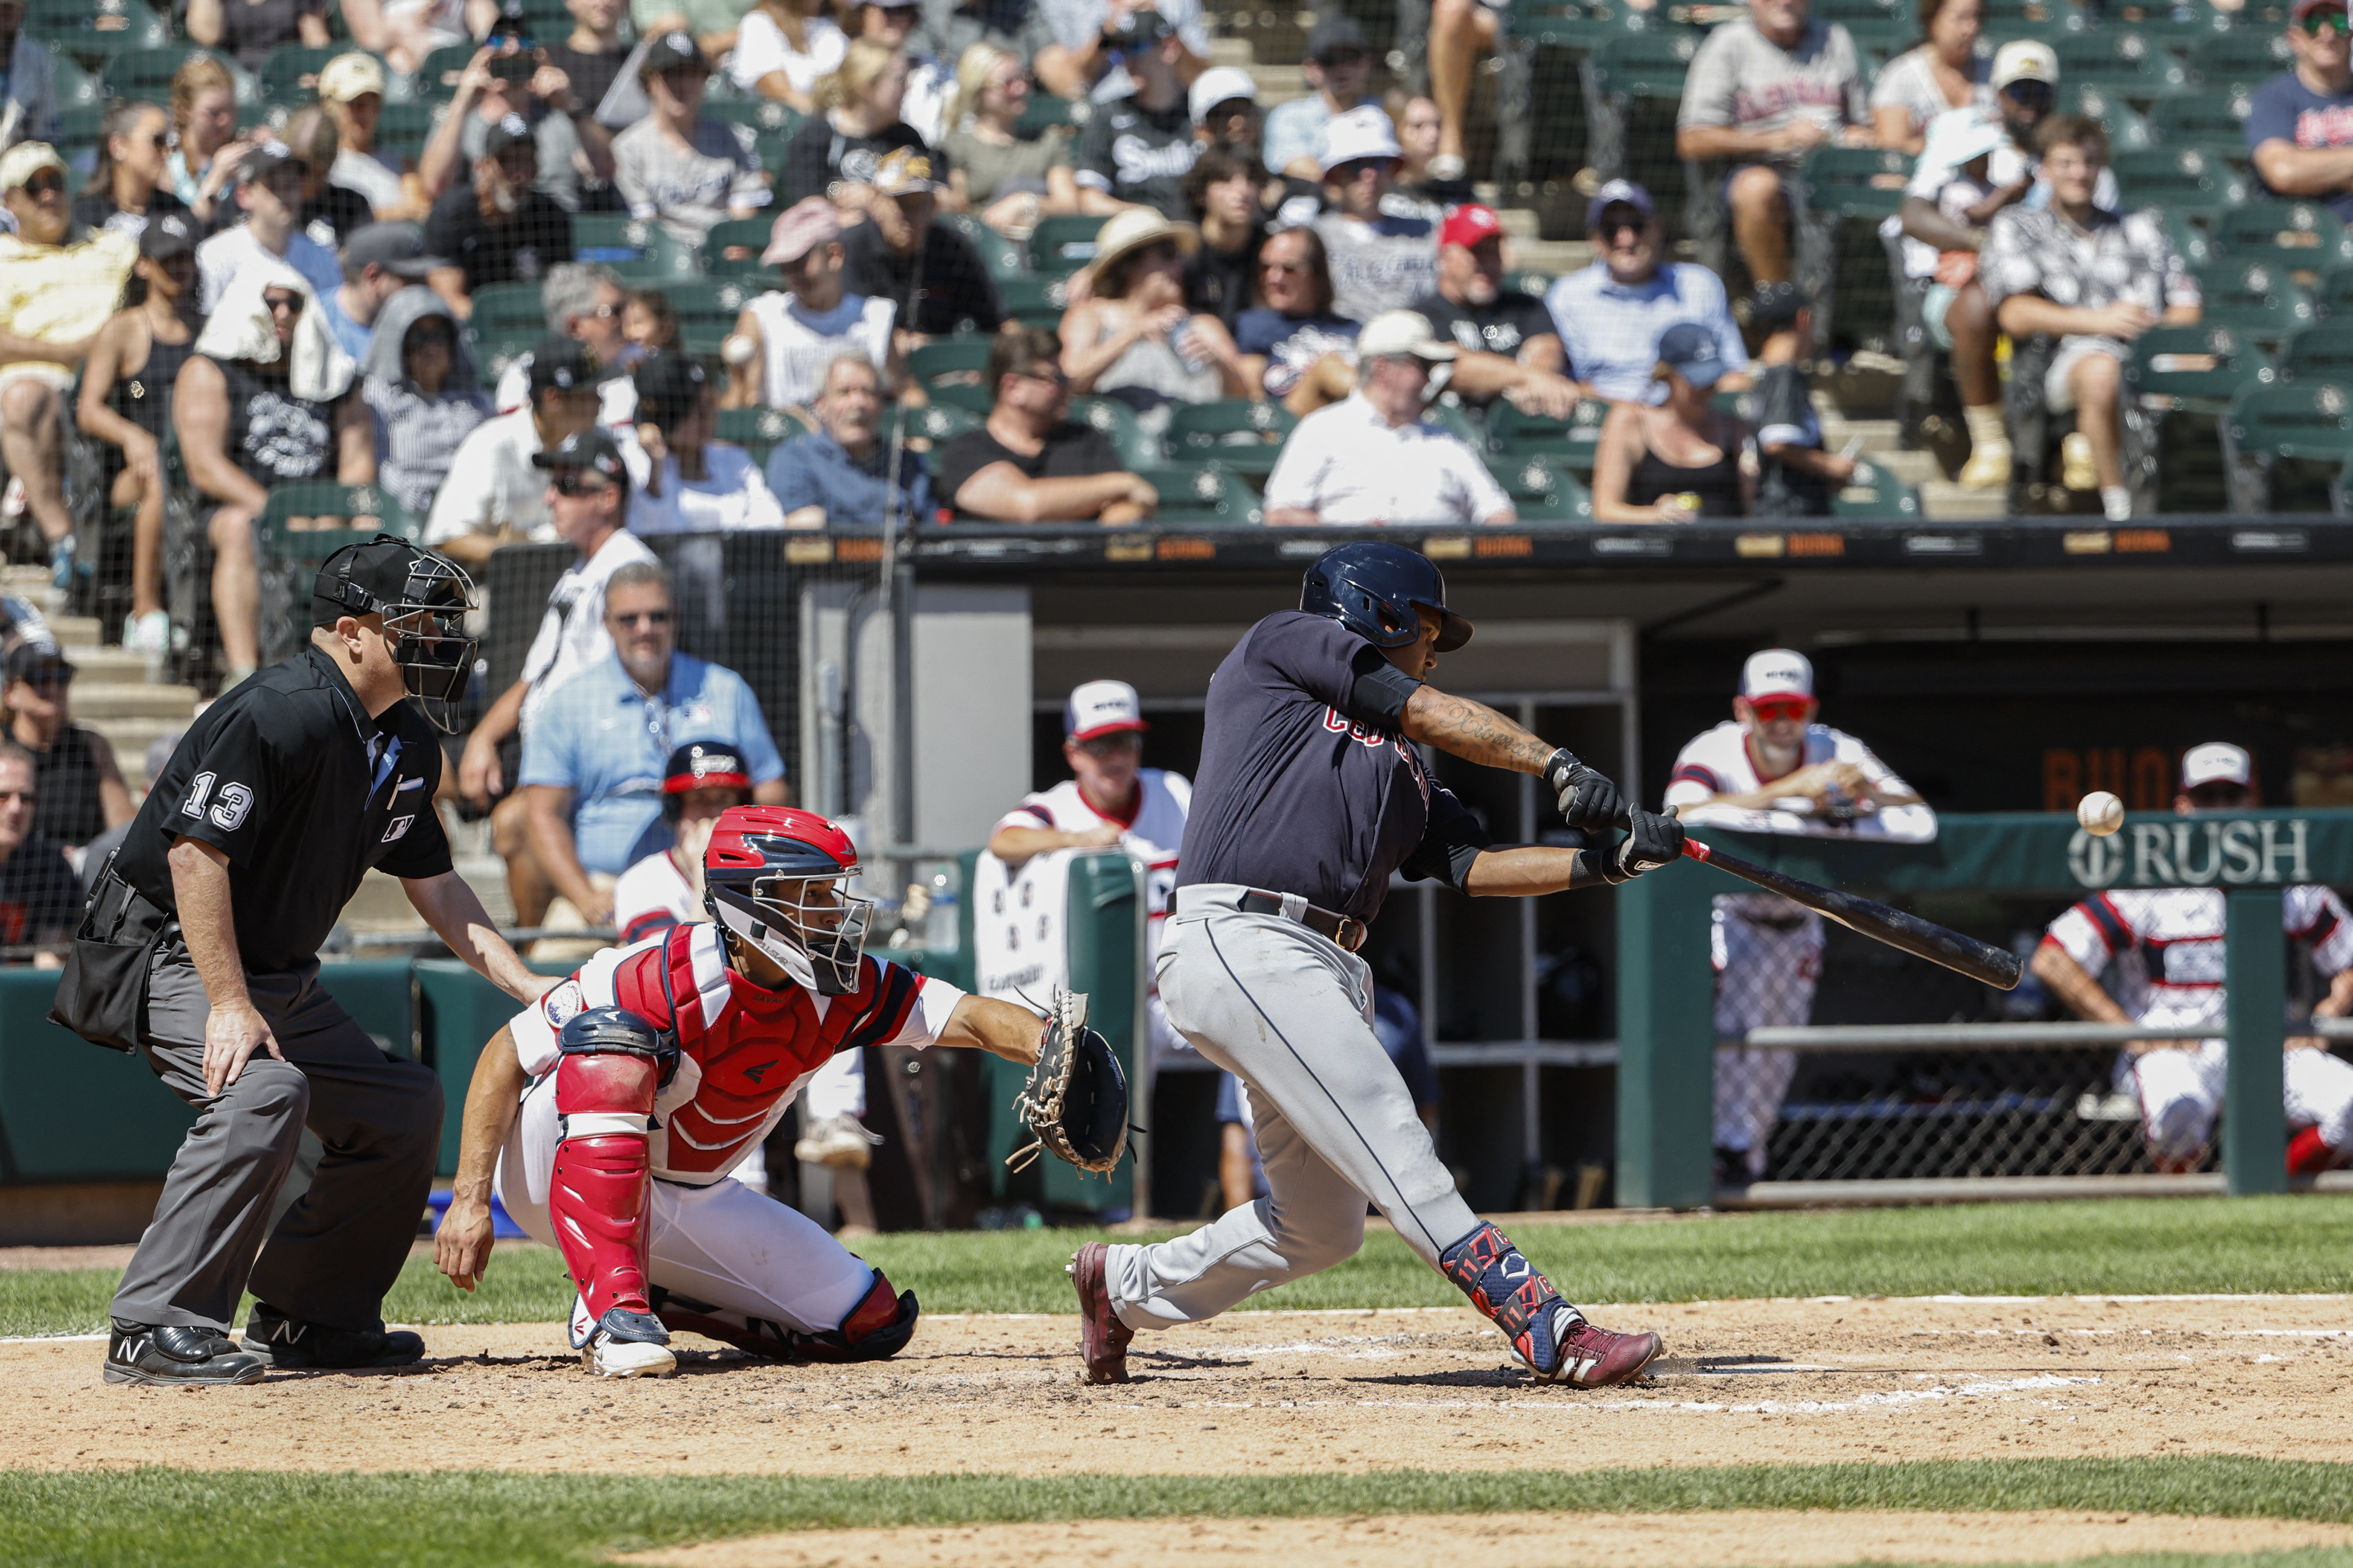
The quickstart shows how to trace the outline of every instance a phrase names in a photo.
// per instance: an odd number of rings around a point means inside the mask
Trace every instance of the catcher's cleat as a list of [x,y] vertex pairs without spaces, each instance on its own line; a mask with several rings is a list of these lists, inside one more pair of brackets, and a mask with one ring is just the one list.
[[411,1331],[350,1331],[295,1319],[267,1304],[257,1302],[248,1321],[242,1349],[275,1370],[358,1370],[409,1365],[423,1358],[423,1338]]
[[1134,1332],[1117,1318],[1109,1298],[1104,1278],[1108,1247],[1103,1242],[1084,1244],[1067,1267],[1080,1300],[1082,1320],[1082,1354],[1085,1364],[1084,1382],[1092,1384],[1124,1384],[1130,1381],[1124,1356]]
[[1563,1305],[1555,1310],[1551,1334],[1558,1359],[1552,1372],[1530,1365],[1539,1379],[1586,1388],[1609,1387],[1634,1380],[1662,1352],[1662,1340],[1657,1332],[1619,1333],[1592,1325],[1573,1307]]
[[102,1375],[105,1383],[174,1386],[247,1384],[260,1381],[269,1369],[262,1358],[241,1351],[227,1332],[208,1326],[146,1325],[113,1319]]
[[884,1141],[863,1126],[855,1116],[841,1114],[815,1122],[805,1135],[796,1142],[794,1154],[797,1161],[838,1169],[866,1170],[871,1164],[871,1149]]
[[619,1308],[609,1309],[583,1333],[585,1315],[575,1301],[573,1332],[574,1343],[581,1349],[583,1370],[602,1377],[668,1376],[676,1370],[676,1356],[669,1347],[670,1334],[662,1323],[652,1316]]

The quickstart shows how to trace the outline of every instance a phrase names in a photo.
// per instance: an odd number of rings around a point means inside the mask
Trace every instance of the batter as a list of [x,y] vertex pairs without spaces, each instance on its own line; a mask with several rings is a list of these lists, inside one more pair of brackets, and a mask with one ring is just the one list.
[[[1442,575],[1420,554],[1387,543],[1347,543],[1324,553],[1307,572],[1300,607],[1258,622],[1219,666],[1208,694],[1202,760],[1172,914],[1155,963],[1169,1021],[1200,1052],[1248,1085],[1270,1193],[1184,1237],[1148,1246],[1088,1244],[1072,1259],[1088,1382],[1126,1382],[1125,1350],[1134,1331],[1208,1320],[1250,1296],[1341,1263],[1360,1248],[1368,1198],[1418,1254],[1461,1287],[1537,1376],[1594,1388],[1633,1379],[1661,1352],[1656,1333],[1620,1334],[1594,1326],[1461,1198],[1371,1025],[1372,975],[1356,952],[1395,874],[1441,880],[1464,894],[1532,896],[1623,880],[1678,858],[1683,830],[1672,818],[1627,808],[1610,781],[1488,708],[1423,684],[1439,654],[1466,644],[1473,627],[1446,608]],[[1544,776],[1569,826],[1597,837],[1627,822],[1632,837],[1609,848],[1493,847],[1470,810],[1429,775],[1417,742],[1485,766]]]

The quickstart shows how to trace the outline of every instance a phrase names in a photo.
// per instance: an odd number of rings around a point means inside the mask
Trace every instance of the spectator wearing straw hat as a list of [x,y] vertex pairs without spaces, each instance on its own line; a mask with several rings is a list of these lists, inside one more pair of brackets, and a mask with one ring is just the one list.
[[721,407],[793,407],[808,405],[822,390],[828,365],[845,353],[862,353],[880,374],[891,369],[896,307],[892,300],[850,292],[844,285],[846,254],[836,208],[823,197],[810,197],[777,216],[760,261],[775,268],[782,287],[754,297],[740,312],[733,332],[750,351],[729,362]]
[[1392,123],[1384,110],[1369,104],[1334,118],[1327,126],[1322,170],[1326,212],[1313,224],[1324,242],[1335,290],[1335,310],[1342,316],[1366,321],[1386,310],[1403,309],[1434,290],[1437,280],[1438,225],[1429,217],[1394,214],[1383,206],[1403,159]]
[[1265,489],[1266,520],[1270,525],[1508,524],[1518,520],[1510,500],[1476,454],[1444,427],[1423,418],[1433,367],[1458,359],[1457,347],[1436,337],[1428,320],[1413,310],[1392,310],[1368,321],[1356,341],[1359,385],[1346,400],[1308,415],[1288,438]]
[[1186,259],[1198,249],[1199,237],[1193,226],[1173,224],[1155,209],[1137,206],[1114,216],[1099,230],[1090,297],[1068,308],[1060,324],[1063,368],[1073,394],[1113,395],[1148,416],[1174,405],[1251,395],[1251,379],[1229,331],[1217,316],[1188,311],[1185,297]]

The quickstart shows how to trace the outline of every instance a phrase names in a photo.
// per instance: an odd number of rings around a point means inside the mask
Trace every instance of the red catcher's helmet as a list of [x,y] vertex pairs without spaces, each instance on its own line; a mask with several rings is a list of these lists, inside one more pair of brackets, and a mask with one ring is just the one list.
[[693,742],[674,749],[665,766],[662,808],[665,820],[675,825],[682,817],[685,794],[700,788],[725,788],[740,792],[743,804],[749,804],[752,787],[746,768],[734,748],[720,742]]
[[824,995],[854,994],[873,900],[848,897],[845,884],[858,869],[857,850],[840,828],[817,813],[792,806],[748,805],[730,807],[717,819],[704,858],[707,910],[729,936],[750,942],[783,967],[793,980]]

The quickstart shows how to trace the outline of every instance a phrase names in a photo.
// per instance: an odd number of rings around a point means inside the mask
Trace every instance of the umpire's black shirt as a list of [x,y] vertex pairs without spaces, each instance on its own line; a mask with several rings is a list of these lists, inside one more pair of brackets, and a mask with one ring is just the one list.
[[1202,755],[1187,824],[1177,886],[1228,882],[1303,896],[1316,906],[1368,921],[1380,911],[1392,871],[1414,879],[1435,878],[1459,888],[1471,860],[1490,841],[1469,809],[1429,775],[1417,749],[1398,729],[1402,709],[1419,683],[1390,664],[1381,651],[1331,619],[1292,610],[1269,616],[1248,631],[1212,677],[1206,705]]
[[244,969],[256,973],[291,970],[312,959],[371,867],[405,879],[429,878],[452,869],[450,849],[432,802],[443,758],[432,726],[406,698],[372,721],[332,658],[311,647],[246,680],[206,710],[183,738],[131,826],[115,863],[118,873],[159,906],[178,912],[167,856],[176,837],[196,838],[227,853],[235,930]]

